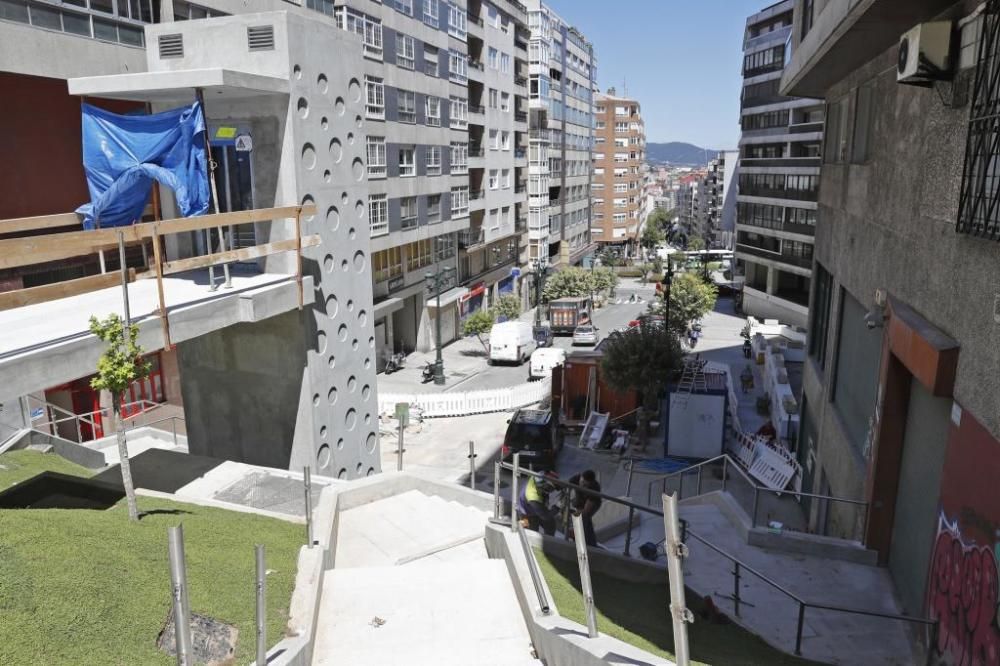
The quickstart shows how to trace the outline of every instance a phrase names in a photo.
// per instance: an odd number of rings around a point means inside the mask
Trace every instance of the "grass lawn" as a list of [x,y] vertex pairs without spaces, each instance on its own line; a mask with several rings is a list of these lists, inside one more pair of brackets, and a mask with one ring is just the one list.
[[[166,527],[184,525],[189,597],[192,611],[234,624],[239,630],[235,661],[244,665],[254,660],[254,543],[265,543],[269,574],[267,592],[269,644],[273,645],[284,636],[299,547],[303,541],[304,528],[286,521],[139,496],[139,511],[148,512],[137,525],[129,522],[124,500],[110,510],[0,510],[0,664],[171,664],[177,661],[156,650],[156,639],[171,609]],[[45,469],[89,477],[90,472],[53,454],[19,451],[0,455],[0,490]]]
[[[672,628],[668,611],[669,595],[665,579],[662,584],[647,584],[624,581],[593,571],[591,575],[598,615],[598,631],[664,658],[674,660]],[[716,666],[799,666],[816,663],[775,650],[763,641],[734,623],[713,624],[698,617],[701,600],[688,596],[688,606],[696,616],[695,622],[689,626],[689,641],[693,663],[708,664]],[[586,626],[586,622],[577,563],[550,557],[536,548],[535,553],[543,575],[552,593],[556,607],[562,616]]]

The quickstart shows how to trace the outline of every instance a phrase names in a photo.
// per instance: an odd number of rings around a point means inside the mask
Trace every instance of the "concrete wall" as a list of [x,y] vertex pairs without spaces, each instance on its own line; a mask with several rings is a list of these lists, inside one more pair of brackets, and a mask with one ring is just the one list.
[[303,313],[293,311],[256,323],[232,326],[177,344],[190,453],[288,469],[291,456],[303,370],[307,362],[304,346],[287,342],[303,338]]
[[744,287],[742,308],[745,314],[762,319],[776,319],[785,324],[805,328],[808,321],[808,311],[803,307],[780,298],[774,295],[770,295],[755,289]]

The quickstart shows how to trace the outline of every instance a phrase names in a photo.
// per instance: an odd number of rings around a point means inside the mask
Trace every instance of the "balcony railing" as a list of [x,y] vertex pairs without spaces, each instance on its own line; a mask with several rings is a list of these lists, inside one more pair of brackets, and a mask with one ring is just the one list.
[[458,235],[458,244],[460,248],[465,249],[476,247],[485,243],[485,231],[481,228],[471,228],[460,231]]
[[528,81],[526,77],[521,76],[517,76],[514,80],[515,85],[521,87],[527,87]]
[[812,257],[804,257],[800,255],[783,254],[771,252],[767,250],[753,246],[737,242],[737,250],[750,255],[801,268],[811,269],[813,262]]
[[476,201],[485,199],[486,193],[485,189],[479,189],[481,190],[470,191],[469,196],[470,201]]
[[528,118],[527,112],[521,111],[516,111],[515,114],[515,121],[520,122],[527,122]]
[[751,196],[781,199],[807,201],[816,201],[818,196],[818,189],[807,190],[744,186],[739,186],[739,194],[742,196]]
[[468,155],[470,158],[475,157],[480,158],[485,156],[485,151],[483,147],[479,145],[470,145],[469,148]]
[[745,157],[741,159],[741,166],[747,167],[820,167],[822,162],[820,157],[801,157],[779,158],[755,158]]
[[788,127],[789,134],[797,134],[822,132],[824,127],[824,122],[820,121],[816,122],[812,122],[793,124]]
[[514,150],[514,154],[515,158],[520,159],[525,159],[527,156],[527,150],[519,148]]
[[481,105],[472,105],[470,104],[468,108],[468,112],[470,115],[475,114],[481,115],[485,114],[485,107]]

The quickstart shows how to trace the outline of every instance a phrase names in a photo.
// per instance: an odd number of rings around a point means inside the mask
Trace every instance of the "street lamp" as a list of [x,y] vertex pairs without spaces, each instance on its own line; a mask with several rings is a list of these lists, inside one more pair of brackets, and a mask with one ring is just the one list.
[[543,279],[547,269],[545,261],[540,258],[534,259],[532,264],[534,275],[535,290],[536,300],[535,327],[541,327],[541,296]]
[[[669,326],[670,291],[674,274],[672,262],[670,260],[670,254],[667,257],[667,269],[665,274],[664,295],[664,320],[663,325],[664,331],[667,336],[672,335]],[[665,395],[666,405],[664,421],[664,432],[663,441],[664,451],[663,455],[667,458],[668,452],[668,445],[670,421],[670,378],[668,377],[666,383],[666,390]]]
[[445,385],[445,379],[443,369],[441,326],[441,298],[442,288],[454,268],[450,266],[442,267],[436,259],[434,273],[425,273],[425,278],[428,282],[428,287],[432,294],[436,296],[436,315],[435,319],[436,337],[436,359],[434,367],[434,384],[439,385]]

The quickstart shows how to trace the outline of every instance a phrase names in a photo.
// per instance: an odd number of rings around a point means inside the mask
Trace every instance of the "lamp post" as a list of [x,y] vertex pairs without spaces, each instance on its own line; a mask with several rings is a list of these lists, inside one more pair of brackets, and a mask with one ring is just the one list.
[[540,258],[533,261],[534,279],[536,300],[535,327],[541,327],[541,303],[542,283],[547,267],[544,261]]
[[[669,254],[667,257],[667,269],[665,275],[664,298],[664,331],[667,336],[674,334],[670,330],[669,314],[670,300],[670,294],[674,273]],[[670,379],[668,376],[666,384],[666,405],[664,421],[664,434],[663,438],[664,452],[664,457],[668,456],[668,445],[670,421]]]
[[425,273],[425,278],[428,282],[428,287],[436,297],[436,314],[435,318],[436,340],[436,358],[434,368],[434,384],[439,385],[445,385],[445,379],[443,369],[441,326],[441,294],[443,284],[454,268],[450,266],[441,267],[440,262],[435,260],[435,273]]

